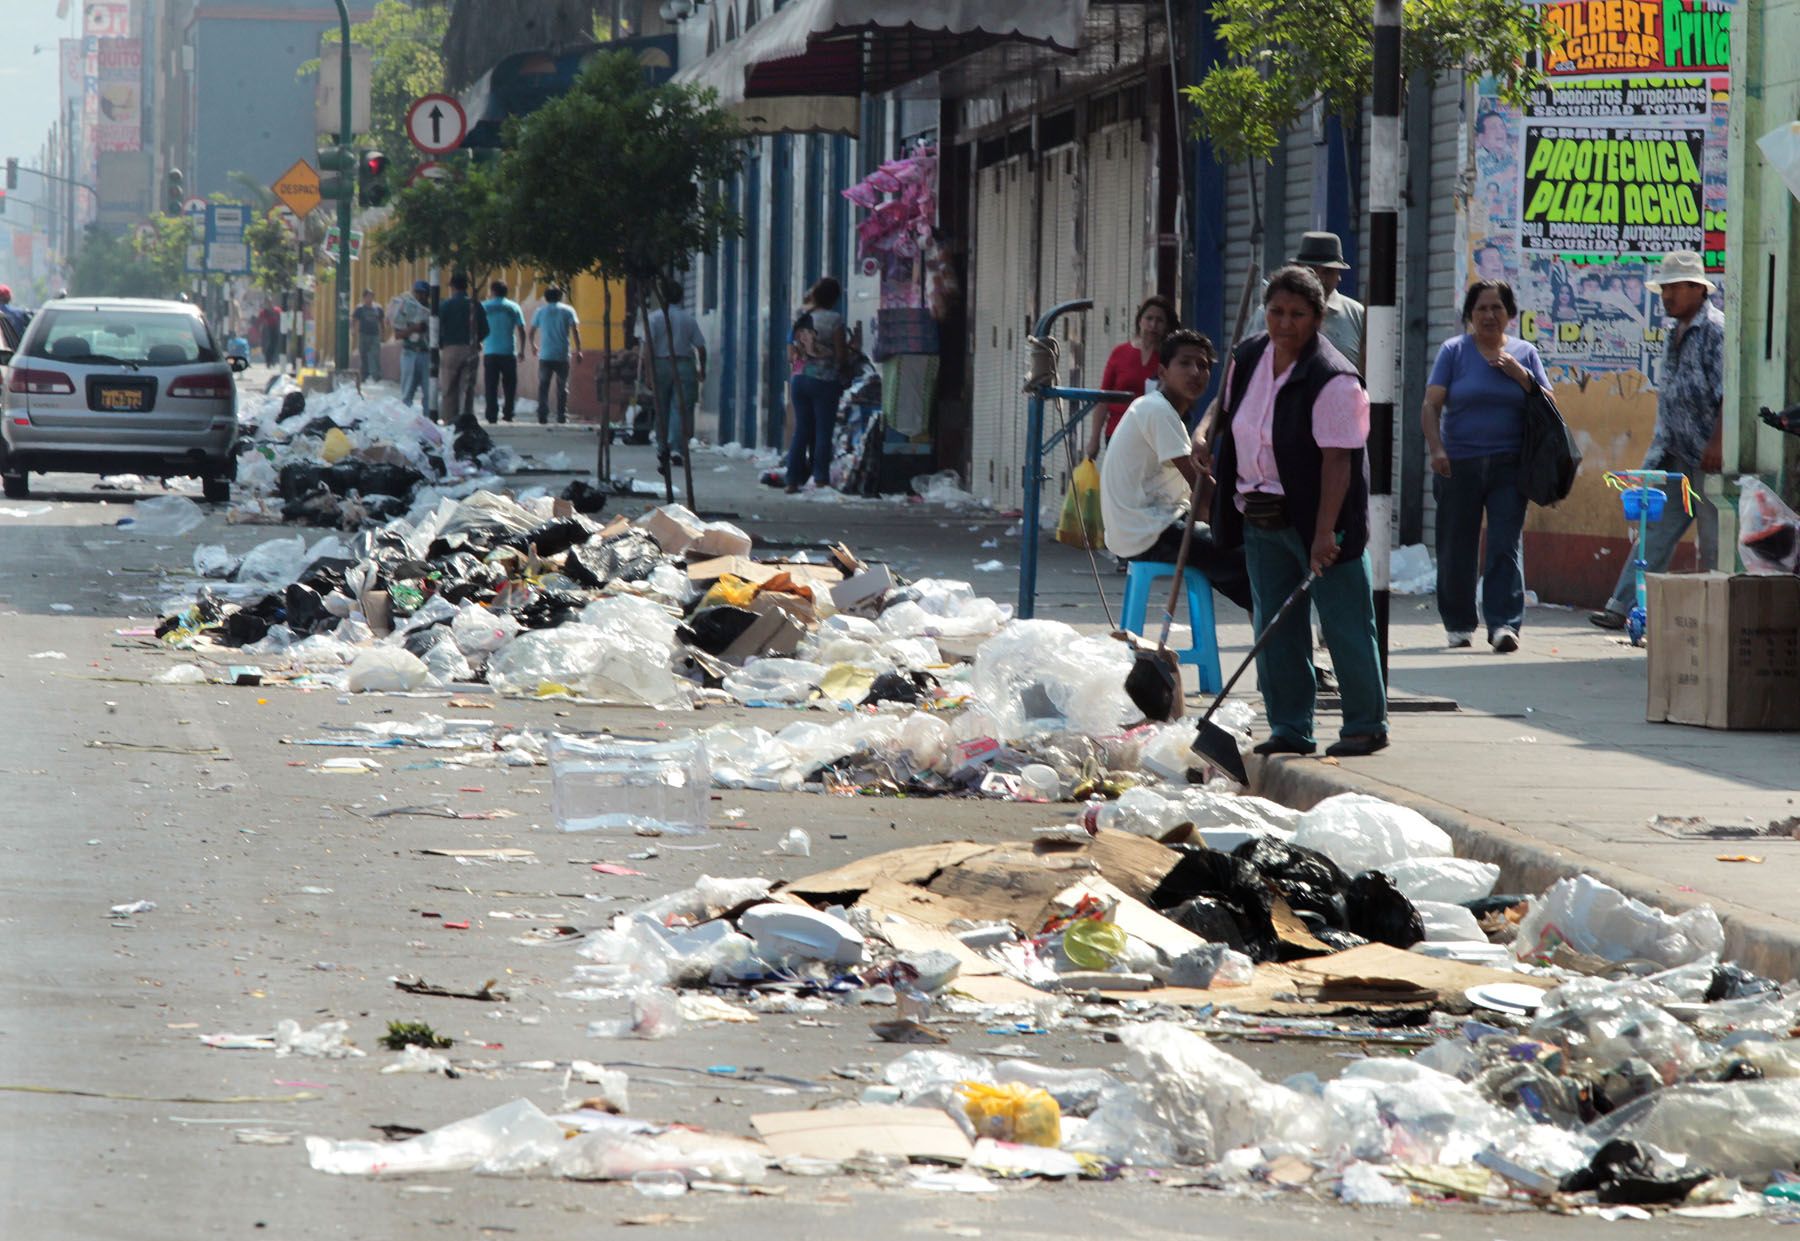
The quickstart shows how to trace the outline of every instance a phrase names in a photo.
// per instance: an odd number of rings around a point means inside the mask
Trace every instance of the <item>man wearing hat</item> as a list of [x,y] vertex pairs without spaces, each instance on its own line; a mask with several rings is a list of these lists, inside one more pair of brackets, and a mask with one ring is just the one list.
[[401,345],[401,400],[410,407],[415,391],[421,395],[423,409],[428,413],[433,409],[429,388],[431,311],[429,305],[431,286],[425,279],[413,283],[410,297],[401,299],[392,316],[392,327],[394,335]]
[[1358,370],[1362,370],[1366,311],[1363,304],[1340,293],[1338,287],[1343,272],[1351,269],[1344,259],[1341,240],[1334,232],[1314,231],[1304,233],[1301,245],[1291,262],[1311,269],[1323,284],[1327,297],[1325,320],[1321,329],[1323,334]]
[[[1642,468],[1684,473],[1695,495],[1695,513],[1691,517],[1680,504],[1671,502],[1660,521],[1650,523],[1643,556],[1650,574],[1666,571],[1677,545],[1691,523],[1698,517],[1699,568],[1709,572],[1717,563],[1717,510],[1702,491],[1701,463],[1720,419],[1724,384],[1724,318],[1708,298],[1716,287],[1706,274],[1701,254],[1679,250],[1665,256],[1657,279],[1646,286],[1661,296],[1666,313],[1674,322],[1667,332],[1665,352],[1658,379],[1658,404],[1654,432]],[[1604,629],[1621,630],[1635,601],[1635,558],[1628,556],[1614,590],[1604,609],[1589,615],[1592,623]]]

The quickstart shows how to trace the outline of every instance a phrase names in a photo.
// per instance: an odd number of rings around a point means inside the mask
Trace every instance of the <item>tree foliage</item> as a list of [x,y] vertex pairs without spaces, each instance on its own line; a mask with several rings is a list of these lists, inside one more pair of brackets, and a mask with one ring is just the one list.
[[73,263],[69,290],[79,296],[100,296],[173,298],[189,283],[185,267],[190,231],[187,221],[181,217],[163,215],[151,218],[153,234],[142,241],[92,226]]
[[508,233],[520,257],[561,282],[589,272],[617,279],[646,279],[686,265],[691,254],[712,249],[724,236],[741,234],[743,221],[708,186],[736,175],[743,157],[741,129],[709,90],[683,84],[647,85],[635,56],[622,52],[599,55],[586,66],[573,88],[529,116],[509,122],[500,175],[512,221]]
[[294,288],[299,272],[298,245],[286,226],[276,217],[264,213],[256,216],[246,230],[246,241],[250,249],[252,283],[266,293],[279,296]]
[[509,203],[499,188],[497,171],[489,165],[470,164],[460,167],[452,178],[436,181],[422,179],[401,191],[394,201],[389,217],[374,235],[372,253],[379,263],[397,263],[425,260],[469,273],[478,286],[491,274],[516,258],[510,235]]
[[510,54],[528,51],[557,51],[592,41],[603,22],[596,16],[604,0],[484,0],[452,0],[442,43],[446,86],[455,91],[470,85]]
[[[451,20],[448,11],[438,6],[414,6],[402,0],[379,0],[368,20],[351,25],[352,42],[371,49],[373,62],[370,85],[371,130],[358,138],[389,156],[397,172],[403,175],[421,160],[404,129],[407,110],[418,97],[444,88],[444,64],[440,49]],[[321,62],[316,58],[304,63],[297,72],[304,78],[318,74]],[[336,30],[327,32],[326,41],[336,44],[341,37]]]
[[[1307,115],[1316,100],[1339,115],[1350,116],[1372,89],[1373,4],[1342,0],[1212,0],[1209,11],[1228,58],[1183,92],[1198,111],[1194,132],[1209,142],[1222,161],[1267,160],[1277,148],[1286,132]],[[1456,69],[1499,79],[1503,97],[1518,102],[1539,79],[1531,55],[1551,45],[1553,36],[1539,6],[1520,0],[1405,0],[1402,72],[1435,78]]]

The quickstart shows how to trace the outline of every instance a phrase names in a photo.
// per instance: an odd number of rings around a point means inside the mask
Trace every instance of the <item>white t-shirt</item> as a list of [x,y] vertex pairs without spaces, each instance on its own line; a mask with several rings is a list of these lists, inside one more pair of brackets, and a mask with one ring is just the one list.
[[1136,399],[1125,412],[1107,447],[1102,464],[1100,496],[1106,546],[1114,554],[1126,559],[1144,553],[1164,531],[1184,516],[1191,486],[1171,462],[1191,453],[1189,434],[1179,413],[1160,391]]

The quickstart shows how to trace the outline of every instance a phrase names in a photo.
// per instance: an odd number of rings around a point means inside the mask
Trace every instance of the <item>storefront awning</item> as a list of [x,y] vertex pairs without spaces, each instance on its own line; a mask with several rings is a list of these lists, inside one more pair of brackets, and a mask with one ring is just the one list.
[[826,132],[856,135],[860,118],[859,97],[897,88],[1000,42],[1025,42],[1072,53],[1079,49],[1089,0],[944,0],[928,5],[915,0],[793,0],[738,38],[675,76],[677,81],[711,87],[751,132]]

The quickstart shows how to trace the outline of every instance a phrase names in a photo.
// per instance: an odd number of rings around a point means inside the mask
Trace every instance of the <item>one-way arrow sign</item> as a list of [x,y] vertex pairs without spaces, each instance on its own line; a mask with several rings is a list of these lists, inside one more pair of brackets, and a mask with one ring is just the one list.
[[427,154],[445,154],[459,148],[467,132],[466,114],[458,101],[448,95],[432,94],[421,97],[412,104],[407,113],[406,126],[409,138],[418,149]]

